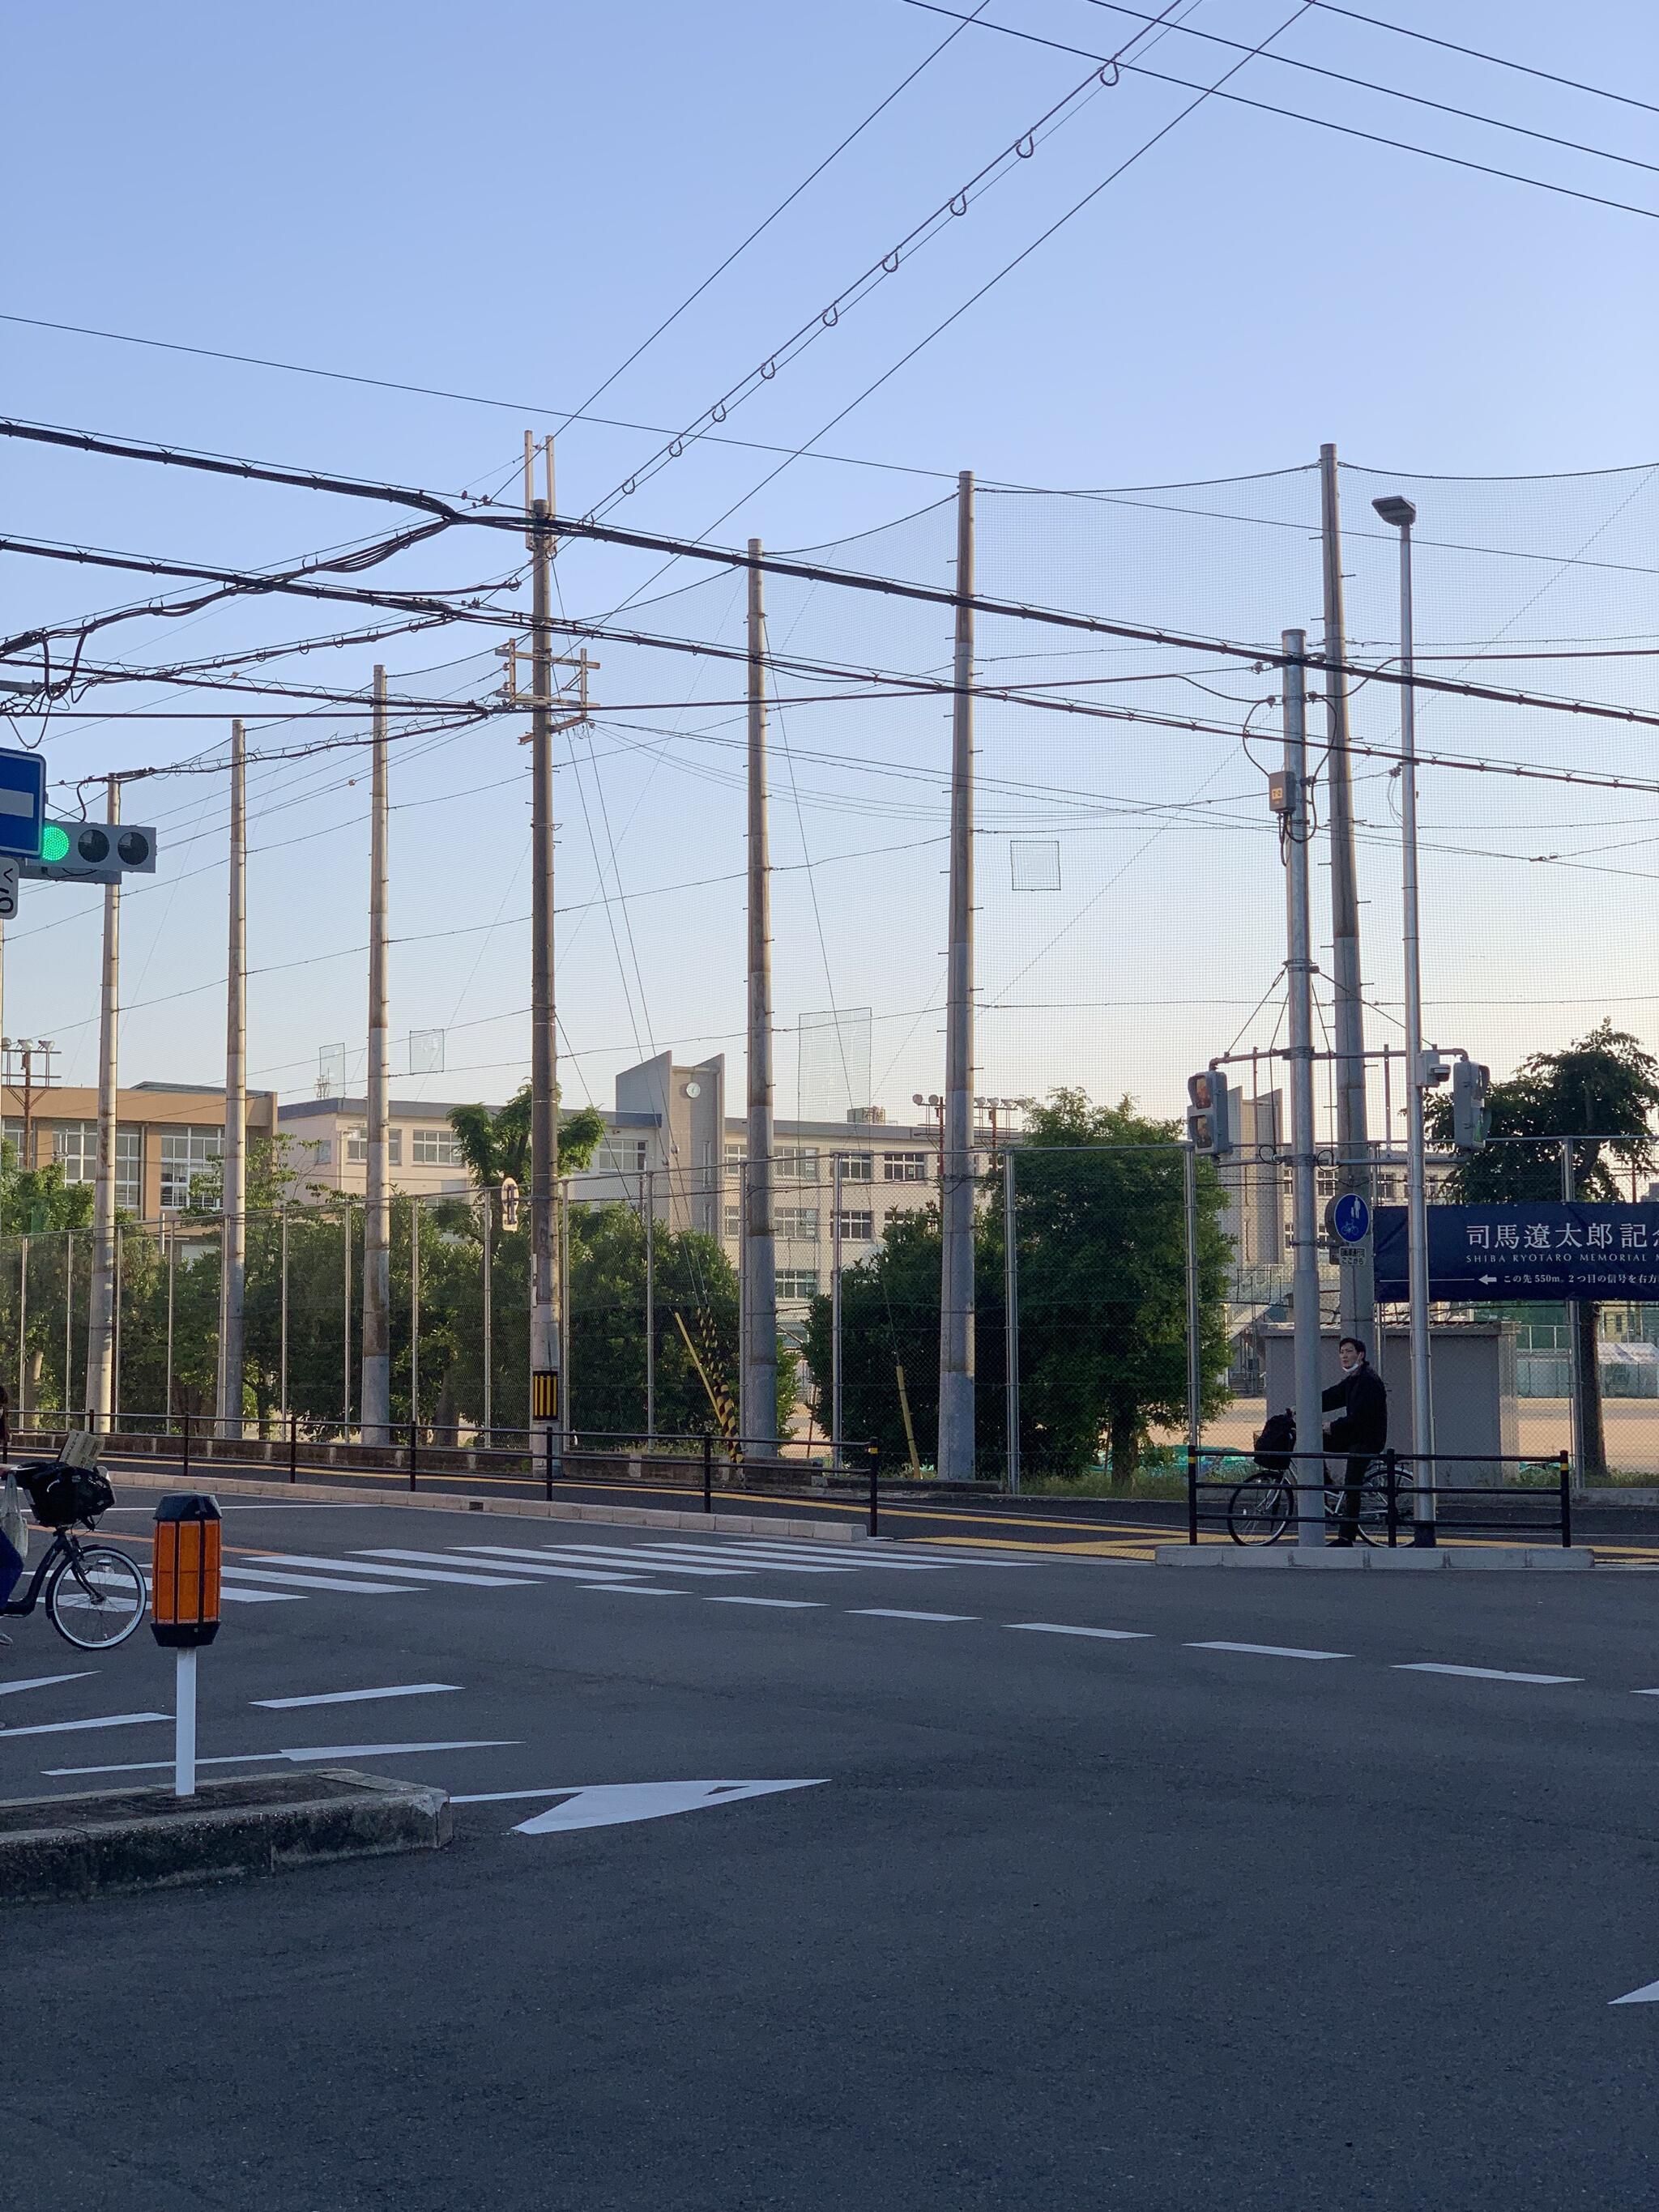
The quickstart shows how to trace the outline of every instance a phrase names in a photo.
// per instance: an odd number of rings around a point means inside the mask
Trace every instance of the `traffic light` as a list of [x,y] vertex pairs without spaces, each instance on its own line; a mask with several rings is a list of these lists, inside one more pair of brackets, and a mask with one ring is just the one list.
[[515,1180],[510,1177],[504,1177],[500,1184],[501,1222],[503,1232],[517,1231],[520,1224],[520,1187]]
[[1219,1155],[1231,1151],[1233,1145],[1231,1094],[1224,1074],[1214,1069],[1207,1069],[1188,1079],[1189,1104],[1187,1117],[1188,1138],[1200,1154]]
[[1458,1149],[1476,1150],[1486,1143],[1488,1132],[1488,1098],[1491,1081],[1489,1067],[1466,1059],[1455,1060],[1452,1072],[1452,1132],[1454,1146]]
[[155,829],[131,824],[46,821],[42,828],[40,858],[21,857],[17,863],[20,875],[35,879],[96,884],[118,884],[128,873],[155,872],[156,834]]

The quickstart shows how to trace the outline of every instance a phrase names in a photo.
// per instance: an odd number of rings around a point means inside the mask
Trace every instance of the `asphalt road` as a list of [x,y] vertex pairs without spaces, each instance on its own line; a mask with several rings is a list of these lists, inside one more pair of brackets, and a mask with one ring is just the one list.
[[[330,1759],[439,1782],[460,1798],[459,1842],[438,1856],[307,1869],[269,1882],[6,1914],[7,2201],[21,2212],[506,2205],[590,2211],[1121,2207],[1141,2212],[1638,2204],[1654,2197],[1659,2004],[1612,2002],[1659,1978],[1659,1694],[1654,1590],[1647,1576],[1190,1577],[1073,1554],[780,1544],[362,1506],[228,1504],[228,1626],[202,1662],[203,1752],[223,1773]],[[171,1662],[145,1640],[99,1659],[77,1656],[34,1619],[0,1662],[0,1797],[113,1785],[167,1752]],[[109,1519],[142,1541],[143,1508]]]

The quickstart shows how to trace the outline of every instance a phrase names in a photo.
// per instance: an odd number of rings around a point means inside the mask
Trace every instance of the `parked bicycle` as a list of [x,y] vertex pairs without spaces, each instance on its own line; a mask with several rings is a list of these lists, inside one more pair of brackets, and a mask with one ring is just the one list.
[[107,1544],[82,1542],[76,1528],[95,1528],[97,1520],[114,1502],[113,1489],[101,1468],[57,1461],[27,1462],[12,1470],[38,1523],[53,1531],[52,1538],[22,1595],[0,1607],[0,1615],[21,1616],[32,1613],[41,1599],[52,1627],[73,1646],[88,1650],[112,1648],[129,1638],[145,1618],[148,1594],[142,1570],[128,1554]]
[[[1277,1542],[1297,1521],[1297,1489],[1289,1467],[1282,1470],[1258,1468],[1238,1484],[1230,1496],[1227,1511],[1228,1529],[1234,1543],[1263,1545]],[[1362,1543],[1376,1546],[1389,1542],[1389,1464],[1379,1456],[1370,1462],[1360,1486],[1353,1530]],[[1412,1482],[1396,1466],[1393,1476],[1394,1526],[1409,1531],[1412,1515]],[[1324,1503],[1327,1517],[1334,1522],[1353,1504],[1345,1498],[1343,1480],[1333,1479],[1328,1466],[1324,1474]]]

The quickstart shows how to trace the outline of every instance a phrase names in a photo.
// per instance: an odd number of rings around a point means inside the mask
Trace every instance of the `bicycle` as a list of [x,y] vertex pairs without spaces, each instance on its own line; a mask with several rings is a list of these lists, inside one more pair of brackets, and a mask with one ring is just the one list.
[[[1227,1510],[1228,1531],[1236,1545],[1268,1545],[1278,1542],[1297,1519],[1297,1487],[1289,1469],[1281,1472],[1257,1471],[1241,1481],[1230,1496]],[[1370,1461],[1361,1483],[1354,1531],[1360,1543],[1387,1546],[1389,1516],[1388,1463],[1378,1457]],[[1394,1478],[1394,1519],[1396,1530],[1410,1528],[1412,1482],[1396,1468]],[[1343,1481],[1333,1479],[1327,1466],[1323,1480],[1325,1515],[1340,1522],[1345,1502]]]
[[74,1531],[76,1520],[90,1529],[113,1496],[106,1480],[97,1469],[83,1470],[53,1462],[14,1470],[29,1495],[35,1518],[54,1533],[22,1595],[0,1606],[0,1616],[21,1617],[32,1613],[43,1596],[48,1620],[66,1642],[84,1651],[111,1649],[127,1640],[145,1619],[149,1595],[143,1571],[129,1555],[107,1544],[86,1544]]

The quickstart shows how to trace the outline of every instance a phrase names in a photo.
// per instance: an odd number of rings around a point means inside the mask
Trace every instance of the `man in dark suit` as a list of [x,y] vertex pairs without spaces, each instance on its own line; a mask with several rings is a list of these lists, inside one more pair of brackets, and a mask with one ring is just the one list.
[[1340,1415],[1324,1431],[1325,1448],[1347,1453],[1336,1540],[1339,1545],[1352,1546],[1357,1539],[1363,1482],[1372,1460],[1386,1446],[1388,1428],[1387,1393],[1382,1378],[1370,1364],[1364,1343],[1346,1336],[1339,1341],[1339,1357],[1343,1370],[1342,1378],[1322,1393],[1322,1406],[1327,1412],[1340,1407]]

